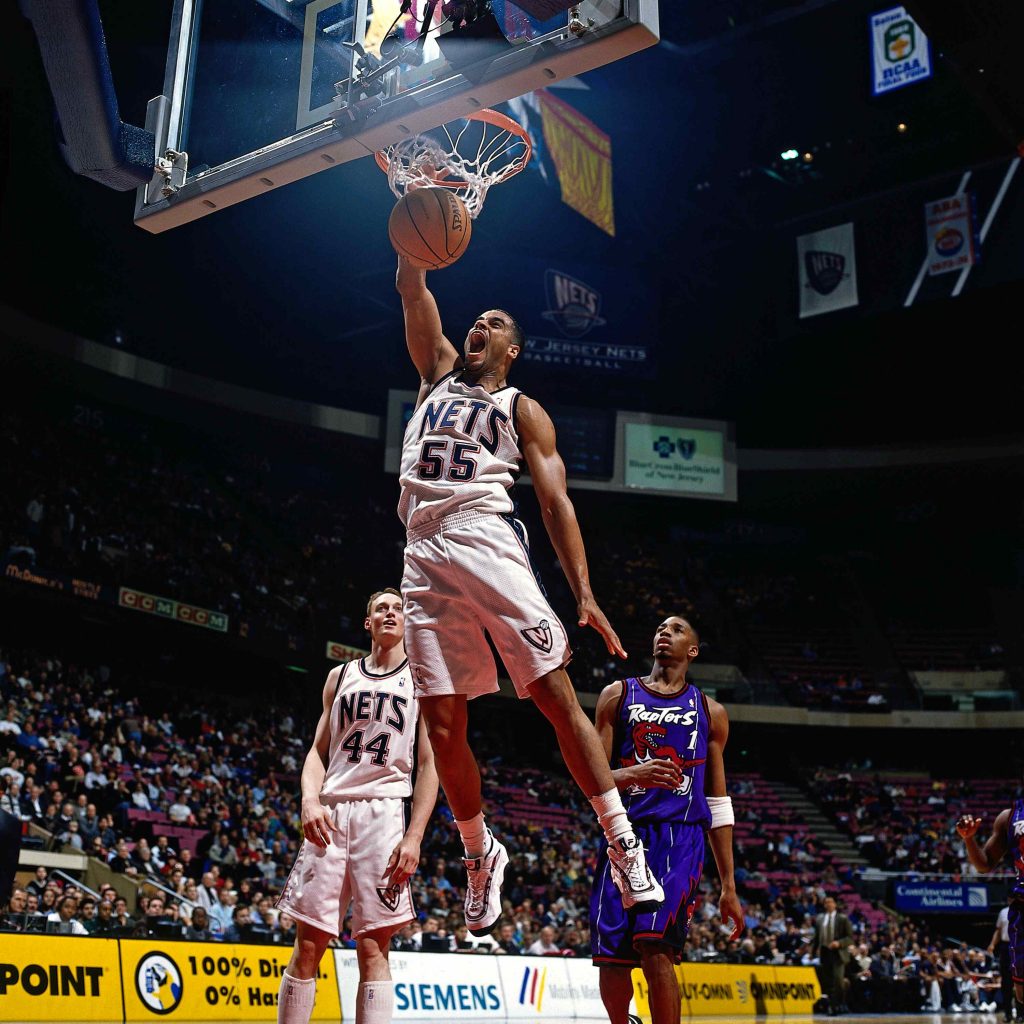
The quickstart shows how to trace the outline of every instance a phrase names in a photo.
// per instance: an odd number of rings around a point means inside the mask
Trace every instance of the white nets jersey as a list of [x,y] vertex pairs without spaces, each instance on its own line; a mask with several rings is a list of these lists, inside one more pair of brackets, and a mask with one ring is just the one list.
[[411,418],[404,437],[400,477],[399,517],[410,532],[453,514],[465,512],[509,514],[514,508],[509,491],[520,474],[521,457],[516,420],[516,408],[521,392],[508,386],[490,394],[482,387],[461,382],[460,370],[441,378]]
[[364,660],[348,662],[342,669],[331,708],[329,761],[321,795],[333,799],[407,798],[412,794],[411,775],[414,767],[418,707],[414,698],[412,675],[407,661],[391,673],[375,674],[368,669]]

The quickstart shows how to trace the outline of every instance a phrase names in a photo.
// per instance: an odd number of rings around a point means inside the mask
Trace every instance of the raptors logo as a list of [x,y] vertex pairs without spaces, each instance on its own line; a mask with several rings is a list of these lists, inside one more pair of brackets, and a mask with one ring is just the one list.
[[[688,759],[683,757],[671,746],[664,742],[668,732],[665,726],[655,723],[640,721],[633,726],[632,733],[634,756],[621,759],[623,767],[645,763],[654,759],[668,759],[684,773],[689,769],[705,764],[706,758]],[[673,791],[676,795],[685,796],[692,786],[692,776],[684,774],[679,787]],[[643,787],[630,787],[640,792]]]

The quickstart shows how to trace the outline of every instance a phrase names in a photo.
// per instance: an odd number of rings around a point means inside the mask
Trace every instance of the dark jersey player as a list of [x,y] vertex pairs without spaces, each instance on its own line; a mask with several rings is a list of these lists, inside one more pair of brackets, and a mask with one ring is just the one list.
[[957,831],[964,840],[967,856],[975,870],[987,874],[999,866],[1008,852],[1012,854],[1016,876],[1009,895],[1008,922],[1008,954],[1016,1004],[1016,1019],[1024,1022],[1024,799],[1016,799],[1011,807],[1005,809],[996,817],[991,835],[983,847],[976,839],[982,820],[966,813],[957,822]]
[[658,626],[653,641],[654,666],[649,677],[615,681],[603,690],[597,706],[596,725],[634,828],[648,851],[648,864],[657,872],[665,892],[664,905],[649,912],[624,910],[610,879],[606,854],[602,854],[593,885],[591,909],[593,959],[600,969],[600,990],[611,1024],[626,1024],[632,991],[631,969],[640,965],[647,980],[653,1024],[678,1024],[680,996],[674,965],[680,962],[704,861],[705,833],[709,838],[723,888],[719,908],[722,919],[734,923],[733,939],[743,931],[743,913],[736,894],[733,871],[731,799],[727,796],[723,754],[729,732],[726,709],[687,682],[686,671],[700,650],[697,633],[685,618],[672,615]]

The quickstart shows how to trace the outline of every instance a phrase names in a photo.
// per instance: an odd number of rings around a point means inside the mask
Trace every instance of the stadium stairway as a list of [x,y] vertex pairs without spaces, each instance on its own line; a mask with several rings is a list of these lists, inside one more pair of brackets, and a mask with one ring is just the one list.
[[773,782],[774,789],[780,796],[784,797],[789,804],[800,812],[804,822],[811,826],[818,839],[833,852],[836,858],[857,869],[869,866],[869,862],[847,836],[840,832],[813,801],[807,793],[795,786],[779,782]]

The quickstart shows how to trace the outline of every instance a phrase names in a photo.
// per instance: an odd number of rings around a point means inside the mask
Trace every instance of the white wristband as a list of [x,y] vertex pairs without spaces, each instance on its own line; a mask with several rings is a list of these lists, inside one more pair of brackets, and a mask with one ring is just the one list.
[[711,813],[711,830],[721,827],[734,825],[735,820],[731,796],[714,797],[709,795],[706,799]]

